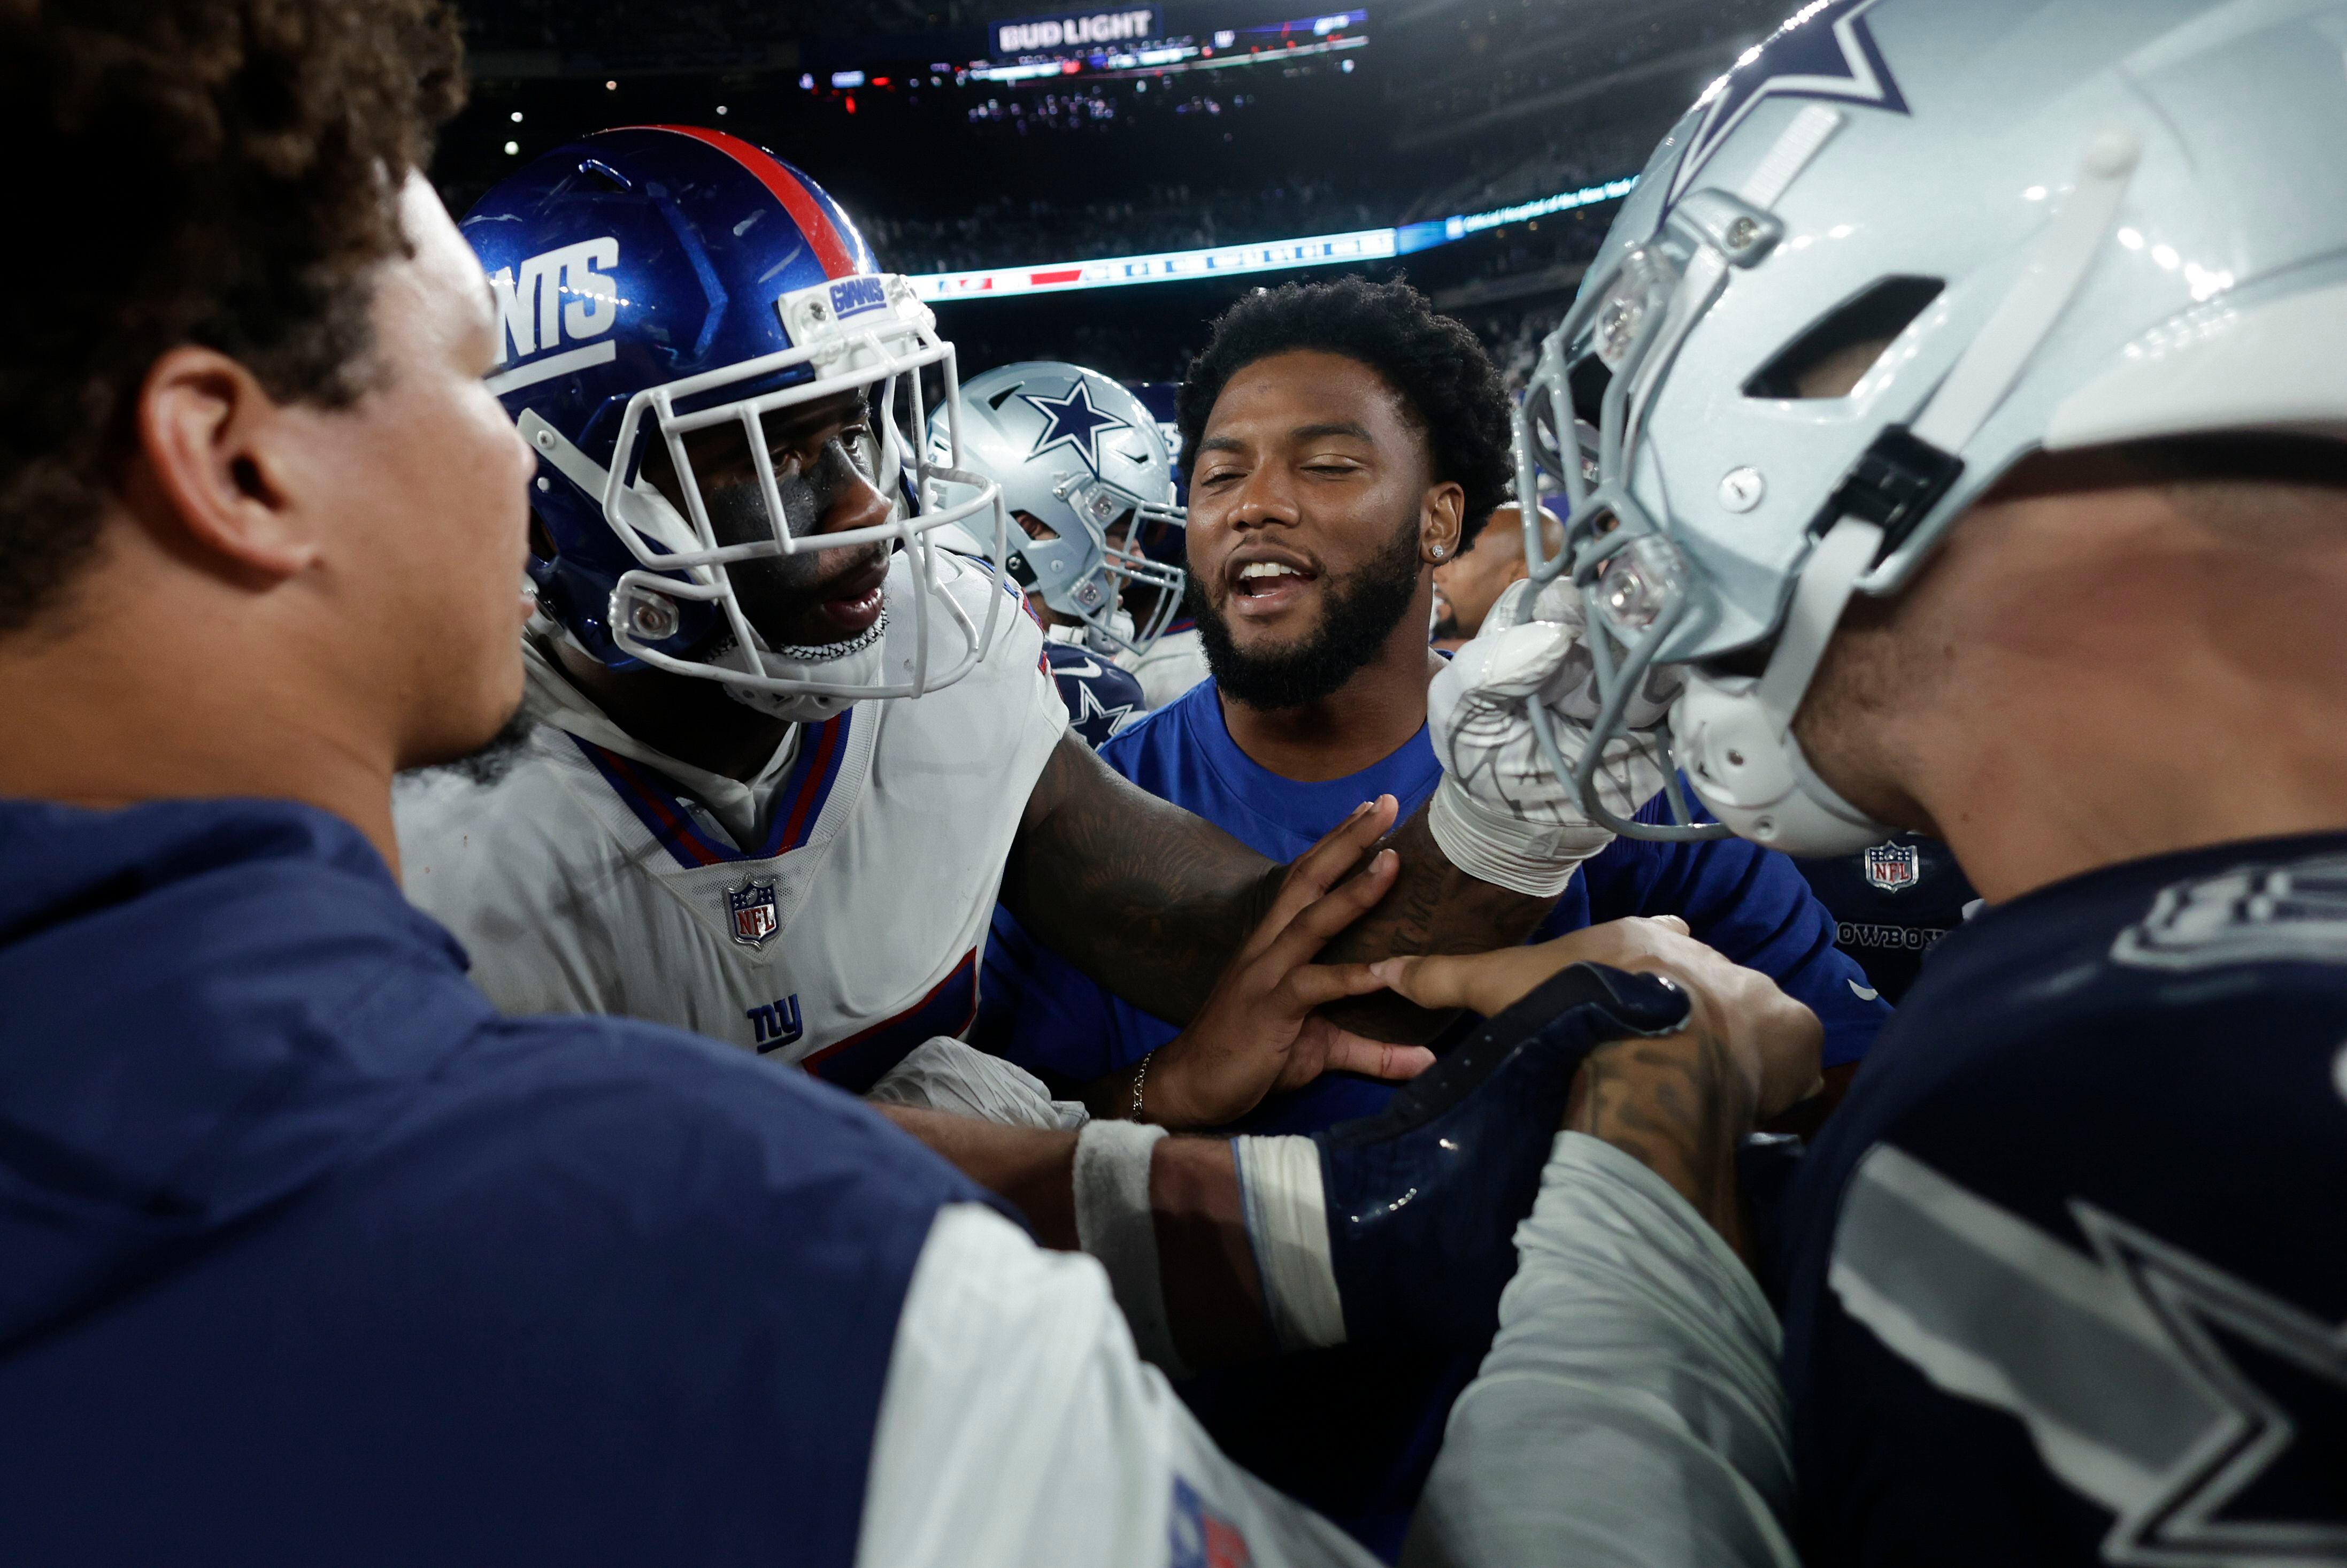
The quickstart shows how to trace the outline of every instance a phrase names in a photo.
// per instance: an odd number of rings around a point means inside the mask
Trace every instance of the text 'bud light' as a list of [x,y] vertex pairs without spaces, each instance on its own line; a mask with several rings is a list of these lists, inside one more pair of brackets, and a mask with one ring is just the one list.
[[1106,44],[1136,42],[1157,36],[1155,9],[1137,8],[1112,12],[1066,15],[1005,21],[994,25],[997,52],[1005,56]]

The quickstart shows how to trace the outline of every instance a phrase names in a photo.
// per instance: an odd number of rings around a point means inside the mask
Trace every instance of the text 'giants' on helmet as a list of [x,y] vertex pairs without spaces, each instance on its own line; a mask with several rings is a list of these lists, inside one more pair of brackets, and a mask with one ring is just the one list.
[[[961,678],[990,646],[1003,595],[991,594],[982,626],[939,586],[939,571],[960,571],[928,536],[950,523],[999,548],[1007,528],[996,487],[958,469],[959,401],[953,351],[904,278],[884,274],[847,214],[807,176],[748,141],[702,128],[657,126],[604,131],[550,152],[487,193],[461,223],[489,278],[501,313],[499,367],[489,381],[540,459],[532,504],[544,535],[530,567],[544,605],[571,642],[599,661],[717,680],[744,703],[793,719],[817,719],[858,698],[917,695]],[[884,664],[881,638],[892,608],[921,627],[914,656]],[[927,453],[922,372],[933,368],[942,385],[942,447]],[[932,600],[958,636],[929,637]],[[956,505],[941,505],[941,485],[958,479]]]
[[[1569,575],[1584,600],[1603,698],[1597,733],[1581,765],[1550,752],[1597,810],[1590,769],[1655,661],[1691,665],[1672,723],[1676,750],[1703,801],[1738,834],[1798,854],[1847,853],[1889,835],[1817,777],[1791,733],[1794,716],[1850,595],[1896,592],[1963,511],[2030,454],[2228,431],[2347,437],[2347,5],[2339,0],[1815,0],[1712,86],[1658,148],[1560,328],[1547,339],[1520,419],[1520,463],[1563,476],[1573,506],[1565,552],[1552,560],[1527,534],[1543,583]],[[1721,828],[1623,824],[1640,836],[1697,836]],[[1594,480],[1561,449],[1579,444],[1594,460]]]

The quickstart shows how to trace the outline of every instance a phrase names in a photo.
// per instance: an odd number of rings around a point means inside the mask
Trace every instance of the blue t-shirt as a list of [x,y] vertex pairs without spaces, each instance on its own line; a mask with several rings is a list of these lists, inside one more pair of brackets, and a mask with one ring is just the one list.
[[[1396,1556],[1452,1403],[1481,1357],[1372,1350],[1349,1346],[1186,1380],[1179,1391],[1226,1451],[1266,1480],[1324,1512],[1386,1558]],[[1861,1058],[1890,1010],[1866,986],[1860,968],[1834,947],[1834,924],[1789,859],[1735,839],[1670,845],[1623,838],[1582,867],[1535,940],[1627,916],[1678,914],[1696,936],[1737,961],[1769,974],[1824,1020],[1828,1064]],[[1378,764],[1340,780],[1302,784],[1276,775],[1246,756],[1231,739],[1211,680],[1130,727],[1099,752],[1122,776],[1219,825],[1260,853],[1284,862],[1302,854],[1363,801],[1392,794],[1405,819],[1431,795],[1441,772],[1425,729]],[[1175,1027],[1119,999],[1028,936],[1007,910],[998,909],[986,962],[978,1040],[1047,1078],[1084,1083],[1126,1065],[1174,1036]],[[1355,1075],[1332,1073],[1298,1091],[1271,1097],[1244,1125],[1255,1132],[1308,1132],[1384,1108],[1393,1087]]]
[[[1679,915],[1697,937],[1736,961],[1766,973],[1817,1012],[1825,1026],[1827,1066],[1864,1057],[1890,1009],[1872,995],[1860,967],[1835,946],[1835,923],[1788,858],[1736,839],[1667,844],[1623,838],[1586,864],[1534,936],[1535,941],[1630,916]],[[1405,819],[1430,796],[1441,774],[1424,728],[1393,753],[1358,774],[1327,782],[1300,783],[1276,775],[1245,754],[1229,736],[1212,681],[1127,728],[1100,750],[1101,758],[1123,777],[1218,825],[1270,859],[1288,862],[1303,853],[1362,802],[1390,793]],[[1175,1027],[1117,998],[1028,936],[1008,910],[998,909],[986,958],[979,1038],[995,1052],[1057,1081],[1088,1082],[1130,1064],[1174,1036]],[[1245,1124],[1252,1132],[1310,1132],[1382,1109],[1391,1087],[1349,1075],[1332,1074],[1302,1090],[1269,1100]],[[1641,817],[1660,821],[1658,799]]]

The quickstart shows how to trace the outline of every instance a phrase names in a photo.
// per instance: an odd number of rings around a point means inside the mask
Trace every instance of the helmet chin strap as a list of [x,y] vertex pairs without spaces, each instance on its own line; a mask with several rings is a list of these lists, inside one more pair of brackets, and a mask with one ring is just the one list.
[[1849,853],[1890,837],[1895,830],[1870,819],[1817,776],[1792,733],[1793,718],[1860,578],[1870,569],[1882,539],[1881,528],[1858,518],[1845,518],[1820,540],[1799,573],[1778,641],[1762,676],[1714,677],[1693,666],[1671,721],[1691,782],[1703,803],[1740,836],[1798,856]]

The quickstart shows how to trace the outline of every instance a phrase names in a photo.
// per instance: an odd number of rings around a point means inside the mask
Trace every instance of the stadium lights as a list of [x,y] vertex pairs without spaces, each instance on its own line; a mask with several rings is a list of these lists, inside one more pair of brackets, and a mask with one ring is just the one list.
[[1636,186],[1634,175],[1506,208],[1391,228],[1152,254],[1044,263],[982,271],[912,275],[908,279],[919,299],[937,302],[1185,281],[1395,258],[1509,224],[1620,199]]

